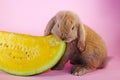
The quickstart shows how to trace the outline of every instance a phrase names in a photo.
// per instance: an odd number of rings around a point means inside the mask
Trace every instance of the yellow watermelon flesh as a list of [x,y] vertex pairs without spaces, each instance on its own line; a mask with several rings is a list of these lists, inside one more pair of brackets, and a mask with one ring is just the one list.
[[33,75],[44,72],[45,71],[53,67],[60,59],[63,56],[66,46],[65,42],[62,41],[57,38],[53,35],[45,36],[34,36],[22,34],[18,34],[9,32],[5,32],[1,31],[0,34],[0,70],[1,70],[14,75],[26,76]]

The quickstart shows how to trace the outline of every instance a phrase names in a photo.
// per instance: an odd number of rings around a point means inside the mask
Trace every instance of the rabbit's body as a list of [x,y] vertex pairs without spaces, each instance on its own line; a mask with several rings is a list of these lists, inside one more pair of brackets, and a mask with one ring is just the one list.
[[91,28],[84,24],[80,22],[79,17],[75,14],[69,11],[64,11],[60,12],[50,20],[45,30],[45,35],[53,34],[57,36],[59,38],[67,43],[67,46],[66,51],[64,55],[55,67],[53,67],[53,69],[58,70],[63,69],[65,64],[69,59],[70,61],[73,65],[72,70],[71,68],[71,73],[75,75],[82,75],[89,72],[96,70],[98,68],[104,67],[104,64],[106,61],[107,56],[106,51],[106,47],[104,42],[102,38],[94,31]]
[[75,41],[74,39],[74,44],[72,44],[75,52],[73,53],[77,55],[72,55],[70,58],[72,64],[79,64],[83,66],[86,66],[97,69],[98,68],[104,67],[104,62],[106,62],[107,54],[106,55],[107,51],[106,53],[106,47],[104,42],[100,36],[90,28],[86,25],[84,25],[86,34],[86,38],[85,45],[86,43],[84,51],[80,52],[79,49],[78,47],[77,49],[77,40]]

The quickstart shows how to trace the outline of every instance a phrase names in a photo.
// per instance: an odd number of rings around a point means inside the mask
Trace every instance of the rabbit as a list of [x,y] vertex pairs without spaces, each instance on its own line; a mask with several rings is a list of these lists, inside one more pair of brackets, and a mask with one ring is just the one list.
[[98,34],[85,24],[82,23],[79,18],[78,15],[71,11],[59,11],[48,23],[44,32],[45,37],[46,36],[52,34],[56,36],[58,38],[66,42],[67,45],[66,50],[63,56],[59,62],[51,69],[54,70],[62,70],[67,62],[70,60],[70,62],[72,65],[71,74],[78,76],[80,76],[93,71],[97,70],[99,68],[104,68],[107,56],[107,52],[105,43],[103,39]]

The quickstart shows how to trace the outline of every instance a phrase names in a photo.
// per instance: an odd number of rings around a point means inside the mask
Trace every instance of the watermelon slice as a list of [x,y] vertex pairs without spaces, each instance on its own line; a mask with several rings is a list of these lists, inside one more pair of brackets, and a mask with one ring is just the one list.
[[66,46],[65,42],[62,41],[57,38],[53,35],[45,36],[34,36],[22,34],[13,33],[9,32],[5,32],[1,31],[0,34],[0,70],[1,70],[14,75],[25,76],[33,75],[44,72],[44,71],[48,70],[54,66],[60,59],[63,56]]

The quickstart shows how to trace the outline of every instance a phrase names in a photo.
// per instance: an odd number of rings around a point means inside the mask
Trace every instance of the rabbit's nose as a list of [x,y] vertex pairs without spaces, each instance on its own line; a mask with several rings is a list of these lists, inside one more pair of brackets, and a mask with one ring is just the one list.
[[66,40],[66,38],[64,37],[60,38],[63,40]]

